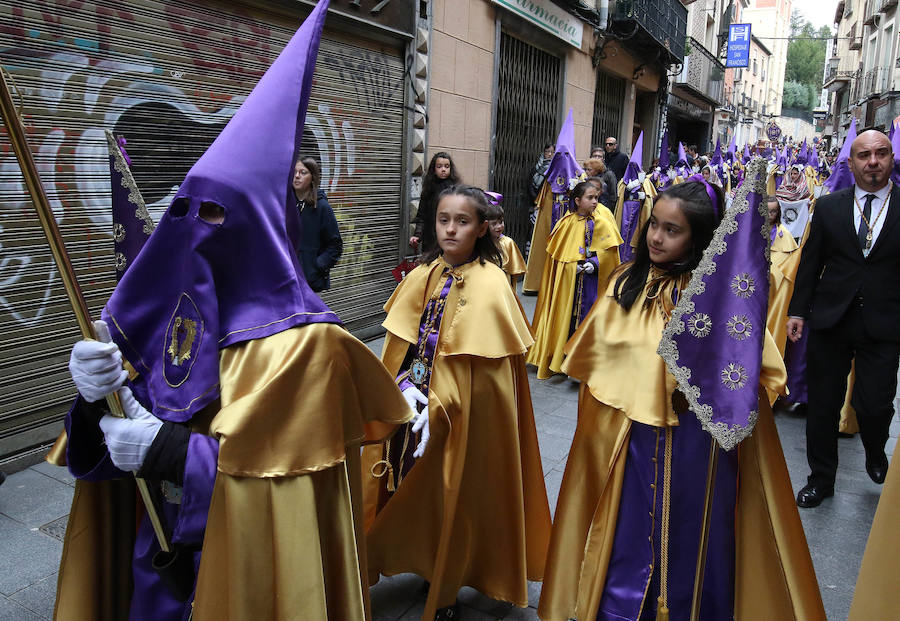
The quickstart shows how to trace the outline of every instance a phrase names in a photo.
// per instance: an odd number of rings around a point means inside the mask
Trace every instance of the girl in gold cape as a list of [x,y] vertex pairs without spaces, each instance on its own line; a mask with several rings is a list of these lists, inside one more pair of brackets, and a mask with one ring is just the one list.
[[[652,577],[676,561],[670,552],[666,562],[653,550],[638,611],[613,617],[601,607],[609,582],[635,581],[636,577],[611,574],[612,560],[640,553],[639,537],[630,551],[614,548],[631,442],[636,433],[656,430],[657,437],[675,437],[687,406],[657,349],[678,293],[685,287],[715,226],[695,216],[690,218],[691,255],[667,256],[665,243],[650,265],[648,259],[648,231],[668,225],[666,213],[659,213],[661,199],[642,235],[643,242],[634,263],[627,264],[614,274],[606,291],[567,346],[563,371],[582,381],[577,426],[559,496],[538,615],[546,621],[653,618],[658,604],[650,599]],[[740,621],[754,619],[826,619],[766,393],[761,392],[759,418],[752,436],[740,445],[737,461],[739,482],[734,515],[734,618]],[[765,339],[761,384],[771,390],[781,393],[785,379],[784,367],[770,338]],[[668,574],[670,619],[687,619],[689,610],[673,607],[672,584],[690,582],[697,548],[694,542],[689,560],[690,576]],[[694,202],[701,202],[707,194],[699,183],[682,183],[659,196],[683,195],[693,185]],[[648,468],[663,471],[664,456],[646,455]],[[649,264],[644,280],[637,271],[629,283],[629,269],[638,263]],[[675,458],[668,480],[675,486],[679,463]],[[669,529],[676,529],[682,516],[672,514]],[[631,296],[630,311],[616,299]],[[660,531],[660,515],[654,515],[652,528]],[[701,616],[720,620],[731,616]]]
[[501,203],[502,195],[490,193],[488,197],[489,209],[487,220],[490,234],[502,257],[501,268],[507,275],[514,292],[516,288],[516,281],[527,271],[526,263],[515,241],[503,234],[505,229],[503,208]]
[[[402,281],[386,305],[384,364],[401,381],[411,369],[410,353],[417,350],[424,311],[432,300],[445,300],[430,375],[426,385],[430,438],[425,451],[394,488],[402,464],[383,459],[392,454],[389,447],[371,446],[364,450],[363,469],[370,583],[375,584],[379,574],[390,575],[411,571],[431,582],[423,619],[433,619],[437,608],[453,605],[460,586],[468,585],[493,598],[527,607],[527,580],[541,580],[550,529],[550,518],[523,354],[533,342],[524,314],[502,271],[490,258],[498,262],[497,250],[486,235],[485,204],[480,190],[461,186],[442,196],[438,206],[437,238],[444,252],[416,268]],[[455,211],[465,209],[477,215],[480,233],[474,255],[445,242]],[[403,444],[403,429],[390,442]]]
[[[592,305],[598,289],[603,287],[609,275],[619,264],[618,246],[623,242],[610,210],[597,208],[598,191],[595,185],[589,181],[579,183],[571,192],[570,202],[577,210],[562,217],[547,242],[547,256],[534,316],[535,343],[525,361],[537,367],[537,378],[545,379],[560,371],[564,357],[563,350],[566,342]],[[595,272],[586,274],[583,266],[589,262]]]

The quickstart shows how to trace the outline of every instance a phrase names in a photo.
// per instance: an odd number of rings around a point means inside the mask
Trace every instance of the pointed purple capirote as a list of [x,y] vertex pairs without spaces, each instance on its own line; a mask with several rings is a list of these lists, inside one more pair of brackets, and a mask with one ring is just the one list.
[[747,167],[747,176],[721,221],[671,316],[658,349],[703,428],[726,450],[731,450],[751,433],[758,417],[759,386],[768,302],[769,276],[768,252],[770,227],[767,223],[767,209],[763,198],[766,193],[766,161],[755,157]]
[[662,172],[666,172],[671,166],[669,152],[669,134],[668,129],[664,133],[661,142],[659,161],[658,165]]
[[555,227],[556,223],[569,211],[568,195],[573,181],[579,178],[584,172],[576,160],[575,149],[573,110],[570,108],[557,139],[556,149],[545,177],[554,196],[551,217],[551,230]]
[[892,146],[894,160],[894,164],[891,178],[894,183],[900,185],[900,131],[892,122],[891,127],[891,133],[890,138]]
[[817,153],[817,149],[814,147],[809,149],[809,154],[807,164],[807,166],[811,167],[813,170],[818,171],[819,165],[819,161]]
[[854,118],[851,122],[848,132],[838,156],[832,168],[831,176],[822,184],[829,194],[854,185],[855,180],[849,166],[849,160],[852,143],[857,137],[856,119]]
[[133,177],[130,169],[131,163],[124,149],[124,139],[117,140],[110,131],[105,130],[109,156],[114,252],[115,267],[117,280],[121,279],[128,267],[132,264],[153,231],[155,226]]
[[166,213],[112,294],[102,314],[123,354],[147,382],[153,413],[161,419],[183,423],[219,395],[219,350],[233,344],[268,336],[299,325],[319,322],[340,323],[338,318],[307,285],[295,254],[294,241],[299,237],[299,213],[292,198],[292,165],[301,139],[316,58],[329,0],[321,0],[213,143],[189,171]]
[[638,175],[642,170],[643,134],[643,132],[641,132],[636,142],[624,175],[622,181],[627,184],[634,180],[638,179]]
[[744,146],[742,157],[742,164],[746,165],[750,162],[751,158],[749,147],[746,143]]
[[575,151],[573,110],[570,108],[557,139],[556,149],[545,177],[551,184],[551,189],[554,194],[568,193],[570,189],[570,180],[577,178],[584,172],[577,161]]
[[682,143],[678,142],[678,159],[676,162],[674,167],[677,175],[685,179],[690,176],[692,173],[691,169],[687,162],[687,158],[685,149]]
[[795,159],[795,162],[801,164],[805,166],[809,160],[809,147],[805,138],[798,154]]
[[733,135],[731,142],[724,156],[725,161],[727,161],[731,166],[735,160],[737,147],[736,146],[736,135]]
[[716,145],[712,158],[710,160],[710,166],[714,168],[720,180],[724,180],[726,178],[723,164],[724,160],[723,158],[721,142],[719,138],[717,138]]

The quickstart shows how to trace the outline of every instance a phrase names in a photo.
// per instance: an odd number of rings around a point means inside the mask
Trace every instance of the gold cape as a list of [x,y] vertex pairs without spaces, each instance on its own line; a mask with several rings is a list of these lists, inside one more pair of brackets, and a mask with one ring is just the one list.
[[780,353],[783,358],[787,339],[786,323],[788,318],[787,313],[788,306],[792,295],[801,253],[795,240],[780,223],[777,227],[775,239],[771,246],[771,257],[769,303],[767,315],[767,329],[774,339]]
[[[527,606],[527,579],[541,579],[551,524],[523,354],[533,341],[523,314],[499,267],[473,262],[455,269],[460,278],[447,295],[428,396],[430,439],[426,452],[409,472],[388,501],[384,480],[374,477],[370,468],[384,456],[382,446],[364,448],[363,469],[370,583],[382,575],[413,572],[432,582],[423,618],[433,618],[435,608],[452,604],[460,587],[466,584],[493,598]],[[408,274],[386,305],[384,364],[396,376],[411,344],[417,341],[420,318],[427,301],[441,289],[445,264],[441,258]]]
[[502,256],[502,270],[508,275],[511,286],[515,287],[516,277],[523,275],[526,270],[526,263],[516,243],[509,237],[504,235],[496,242]]
[[535,201],[537,208],[537,216],[533,230],[527,262],[525,277],[523,283],[523,292],[536,293],[539,289],[546,259],[546,242],[551,232],[552,211],[554,199],[550,183],[545,181]]
[[894,458],[889,468],[864,553],[849,614],[848,621],[864,621],[896,619],[898,615],[897,595],[900,589],[900,539],[897,535],[897,525],[900,521],[900,467]]
[[[603,591],[615,532],[632,420],[658,426],[679,424],[671,403],[676,381],[669,375],[656,349],[673,304],[671,281],[667,282],[648,308],[643,307],[646,292],[637,298],[631,312],[624,312],[609,294],[599,300],[570,343],[564,371],[583,382],[579,396],[578,422],[559,495],[538,615],[546,621],[595,618]],[[753,434],[740,445],[736,535],[735,618],[739,621],[754,619],[825,619],[821,598],[769,404],[761,390],[760,415]],[[771,338],[766,336],[761,385],[782,393],[786,373]]]
[[[545,379],[561,371],[561,365],[564,358],[563,350],[569,335],[571,320],[576,300],[577,278],[577,262],[585,257],[578,250],[584,246],[586,218],[570,212],[561,219],[548,240],[546,249],[549,259],[544,266],[544,270],[532,325],[535,333],[535,343],[528,353],[525,362],[536,366],[538,379]],[[611,213],[601,205],[593,211],[594,231],[590,250],[596,253],[598,261],[598,291],[602,291],[609,275],[619,264],[618,246],[623,242]]]
[[[631,239],[623,241],[630,244],[632,248],[637,248],[640,242],[639,237],[644,224],[649,220],[652,211],[653,201],[657,195],[657,191],[648,175],[645,179],[641,187],[645,194],[645,198],[641,202],[641,208],[638,217],[637,225]],[[617,193],[617,201],[615,211],[615,221],[618,228],[621,232],[624,201],[626,188],[624,182],[620,180],[618,184]]]
[[[412,416],[393,380],[375,355],[342,328],[331,324],[311,324],[230,347],[220,352],[221,407],[208,424],[208,433],[219,440],[218,470],[208,515],[194,607],[194,619],[326,619],[363,621],[368,592],[363,583],[364,556],[357,553],[361,528],[354,530],[354,518],[361,517],[361,498],[348,487],[359,484],[357,454],[364,435],[376,438]],[[109,574],[130,576],[130,549],[123,565],[113,566],[97,557],[109,544],[97,527],[105,525],[99,485],[80,481],[70,516],[59,577],[56,620],[112,619],[101,612],[105,602],[122,596],[108,591]],[[357,467],[345,469],[344,461]]]

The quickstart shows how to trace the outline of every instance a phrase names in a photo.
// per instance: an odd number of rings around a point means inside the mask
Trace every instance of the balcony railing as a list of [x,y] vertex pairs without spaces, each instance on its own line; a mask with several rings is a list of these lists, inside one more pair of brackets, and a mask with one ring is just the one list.
[[690,38],[691,53],[685,58],[682,71],[675,80],[675,84],[689,89],[716,106],[720,106],[723,102],[724,84],[724,65],[720,62],[695,39]]
[[879,8],[880,12],[885,12],[898,5],[898,0],[881,0],[880,6]]
[[[684,55],[687,25],[687,9],[680,0],[618,0],[611,5],[610,21],[617,29],[625,31],[632,30],[626,22],[636,22],[644,36],[648,38],[669,52],[674,62],[680,62]],[[623,27],[619,28],[620,23]]]
[[862,85],[862,90],[860,94],[860,98],[878,95],[887,89],[887,81],[889,77],[889,68],[885,67],[875,67],[867,72],[860,81]]
[[864,11],[864,25],[873,26],[875,25],[878,11],[876,7],[880,0],[866,0]]
[[830,66],[823,83],[823,87],[826,88],[836,82],[849,82],[855,72],[851,71],[844,71],[838,70],[836,66]]

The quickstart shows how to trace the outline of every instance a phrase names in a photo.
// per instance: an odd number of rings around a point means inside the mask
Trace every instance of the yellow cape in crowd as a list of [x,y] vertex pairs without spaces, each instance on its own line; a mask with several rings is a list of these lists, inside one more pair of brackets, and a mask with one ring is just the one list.
[[[221,400],[193,419],[193,430],[217,437],[220,446],[217,474],[208,516],[194,606],[195,619],[317,619],[363,621],[367,592],[357,552],[361,528],[354,532],[354,504],[361,508],[361,495],[351,493],[350,484],[359,490],[358,468],[344,466],[358,463],[359,446],[365,435],[376,440],[412,415],[396,385],[376,356],[341,327],[331,324],[310,324],[226,348],[220,354]],[[115,532],[134,541],[133,503],[130,523],[122,524],[124,508],[111,502],[111,486],[133,487],[133,480],[78,482],[67,529],[59,575],[55,619],[59,621],[93,621],[126,617],[130,590],[120,590],[130,576],[131,544],[114,540]]]
[[[388,495],[385,479],[374,476],[371,468],[385,455],[381,445],[364,448],[363,464],[370,584],[376,583],[379,574],[416,573],[431,582],[424,618],[433,618],[435,608],[453,604],[460,586],[469,585],[490,597],[525,607],[528,601],[527,580],[541,580],[551,523],[523,354],[533,341],[525,316],[502,271],[496,265],[473,262],[452,269],[456,280],[446,299],[428,394],[430,440],[425,453],[405,476],[393,496]],[[399,285],[388,302],[383,362],[396,377],[411,345],[417,343],[422,313],[429,299],[441,291],[448,266],[441,258],[413,270]]]
[[[546,252],[549,258],[545,265],[533,321],[535,343],[528,353],[525,362],[537,366],[537,378],[545,379],[561,371],[561,365],[564,358],[563,349],[568,338],[576,296],[577,282],[577,262],[585,257],[578,250],[584,246],[587,217],[569,213],[560,220],[546,244]],[[599,204],[590,217],[595,224],[590,250],[596,253],[598,261],[597,275],[599,284],[598,291],[602,291],[609,275],[619,264],[618,246],[623,242],[617,227],[608,209]]]

